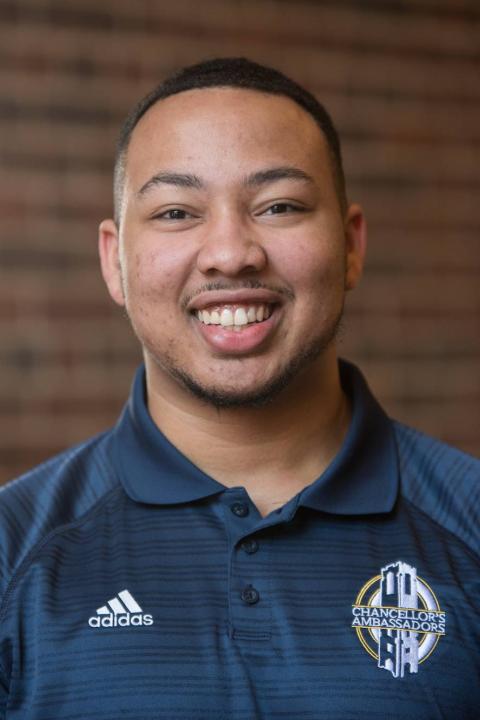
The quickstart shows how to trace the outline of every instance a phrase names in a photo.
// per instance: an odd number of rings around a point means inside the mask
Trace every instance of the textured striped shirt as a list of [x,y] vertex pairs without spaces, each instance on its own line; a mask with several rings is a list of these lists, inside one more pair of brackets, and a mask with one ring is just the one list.
[[352,421],[341,450],[324,473],[279,509],[262,518],[243,486],[228,488],[201,472],[159,432],[146,408],[144,368],[138,370],[127,407],[115,428],[58,456],[5,487],[0,494],[0,718],[31,720],[220,720],[286,719],[291,720],[478,720],[480,714],[480,594],[479,461],[387,418],[356,368],[341,361],[342,383],[352,402]]

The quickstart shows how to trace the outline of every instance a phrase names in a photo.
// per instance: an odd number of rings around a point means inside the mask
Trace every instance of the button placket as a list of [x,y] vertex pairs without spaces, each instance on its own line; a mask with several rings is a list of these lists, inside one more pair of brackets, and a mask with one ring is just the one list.
[[245,489],[235,488],[225,494],[225,520],[229,529],[228,533],[231,558],[229,576],[229,625],[232,636],[239,640],[249,641],[256,640],[269,640],[271,630],[271,611],[269,594],[266,590],[265,579],[260,568],[265,562],[264,552],[256,553],[263,548],[263,542],[252,537],[263,519],[250,501]]
[[[256,640],[268,641],[271,637],[271,601],[268,589],[268,576],[265,576],[267,560],[264,553],[264,541],[259,542],[255,539],[250,537],[240,541],[232,551],[232,567],[230,592],[231,602],[231,623],[234,637],[240,641],[250,642]],[[260,553],[256,553],[260,546]]]

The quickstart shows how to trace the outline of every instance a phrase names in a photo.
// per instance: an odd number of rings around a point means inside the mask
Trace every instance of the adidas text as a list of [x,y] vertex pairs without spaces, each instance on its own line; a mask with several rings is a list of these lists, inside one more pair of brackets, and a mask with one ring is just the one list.
[[103,616],[93,616],[89,618],[88,622],[90,626],[95,628],[104,627],[131,626],[138,626],[143,625],[147,626],[153,624],[153,617],[149,614],[126,614],[116,615],[111,614]]

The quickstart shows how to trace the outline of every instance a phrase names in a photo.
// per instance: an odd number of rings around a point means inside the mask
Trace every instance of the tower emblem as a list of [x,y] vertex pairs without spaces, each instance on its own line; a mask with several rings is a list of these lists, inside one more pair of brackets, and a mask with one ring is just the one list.
[[381,568],[380,574],[370,579],[361,589],[352,608],[352,624],[363,647],[377,662],[377,667],[390,671],[394,678],[403,677],[408,673],[417,673],[419,664],[425,661],[435,649],[441,636],[445,635],[446,613],[442,611],[434,592],[425,580],[418,576],[416,568],[400,560]]

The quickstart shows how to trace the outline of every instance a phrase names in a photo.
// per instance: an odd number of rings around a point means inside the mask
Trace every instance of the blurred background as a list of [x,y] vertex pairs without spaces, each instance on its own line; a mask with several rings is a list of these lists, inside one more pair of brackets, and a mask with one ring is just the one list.
[[96,242],[98,221],[111,215],[111,181],[114,146],[119,126],[131,106],[147,91],[181,66],[219,55],[244,55],[282,70],[311,90],[330,111],[342,137],[349,198],[363,204],[370,224],[369,264],[361,288],[350,296],[340,353],[358,363],[389,414],[475,454],[480,454],[480,200],[480,4],[475,0],[176,0],[168,3],[161,0],[0,0],[0,32],[0,269],[0,483],[7,480],[57,451],[113,424],[125,400],[140,353],[126,319],[106,294],[98,268]]

